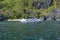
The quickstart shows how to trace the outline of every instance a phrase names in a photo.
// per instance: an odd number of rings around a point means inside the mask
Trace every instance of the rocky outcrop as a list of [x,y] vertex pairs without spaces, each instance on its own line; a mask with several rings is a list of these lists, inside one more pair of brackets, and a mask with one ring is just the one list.
[[45,0],[42,2],[38,1],[34,1],[32,4],[32,6],[33,6],[38,9],[43,8],[45,9],[49,7],[50,6],[52,6],[53,2],[53,0]]
[[50,19],[57,20],[55,19],[60,19],[60,10],[56,9],[54,9],[54,11],[53,9],[48,17]]

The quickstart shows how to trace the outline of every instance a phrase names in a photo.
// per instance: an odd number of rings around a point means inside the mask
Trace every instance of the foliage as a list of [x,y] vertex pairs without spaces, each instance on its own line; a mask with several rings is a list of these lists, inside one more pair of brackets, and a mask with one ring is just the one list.
[[[36,8],[33,6],[32,5],[34,1],[39,1],[39,2],[43,2],[44,3],[44,0],[0,0],[0,14],[4,14],[7,18],[22,18],[25,17],[26,18],[35,16],[34,17],[38,17],[38,13],[39,13],[39,17],[43,16],[43,15],[49,15],[50,13],[56,7],[60,8],[59,4],[60,4],[60,1],[59,0],[57,1],[56,0],[53,0],[53,5],[46,8],[40,8],[40,9],[37,9],[37,7]],[[38,6],[38,4],[36,6]],[[41,4],[40,6],[42,6]],[[47,0],[48,1],[48,0]],[[59,1],[59,2],[58,2]]]

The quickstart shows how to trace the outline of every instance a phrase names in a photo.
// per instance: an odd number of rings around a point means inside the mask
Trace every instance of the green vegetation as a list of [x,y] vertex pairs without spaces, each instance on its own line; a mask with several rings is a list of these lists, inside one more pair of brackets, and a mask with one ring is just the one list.
[[[34,16],[38,18],[38,16],[40,17],[39,18],[44,15],[49,15],[52,10],[56,7],[60,9],[60,0],[53,0],[53,5],[48,7],[47,9],[42,8],[38,9],[37,8],[36,6],[36,8],[32,6],[32,4],[34,1],[38,1],[43,2],[45,0],[0,0],[0,14],[4,14],[7,18],[15,19],[13,18],[21,18],[25,17],[25,18],[29,17],[33,17],[32,14],[34,14]],[[35,5],[37,6],[39,5]],[[38,14],[39,14],[40,15],[38,15]]]

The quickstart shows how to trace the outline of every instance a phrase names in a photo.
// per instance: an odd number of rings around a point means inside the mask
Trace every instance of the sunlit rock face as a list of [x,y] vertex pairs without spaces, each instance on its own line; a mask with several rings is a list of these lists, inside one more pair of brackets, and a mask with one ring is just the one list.
[[39,1],[34,1],[32,4],[32,6],[38,9],[43,8],[45,9],[49,7],[50,6],[52,6],[53,2],[53,0],[45,0],[41,2]]
[[55,20],[60,19],[60,10],[56,9],[55,9],[53,10],[52,10],[49,16],[48,15],[49,19],[57,19]]

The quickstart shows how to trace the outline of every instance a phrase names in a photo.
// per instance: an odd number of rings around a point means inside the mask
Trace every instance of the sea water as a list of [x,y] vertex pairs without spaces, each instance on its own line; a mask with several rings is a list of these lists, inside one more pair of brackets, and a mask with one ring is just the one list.
[[44,21],[40,22],[27,23],[13,22],[0,22],[0,40],[60,40],[60,21]]

